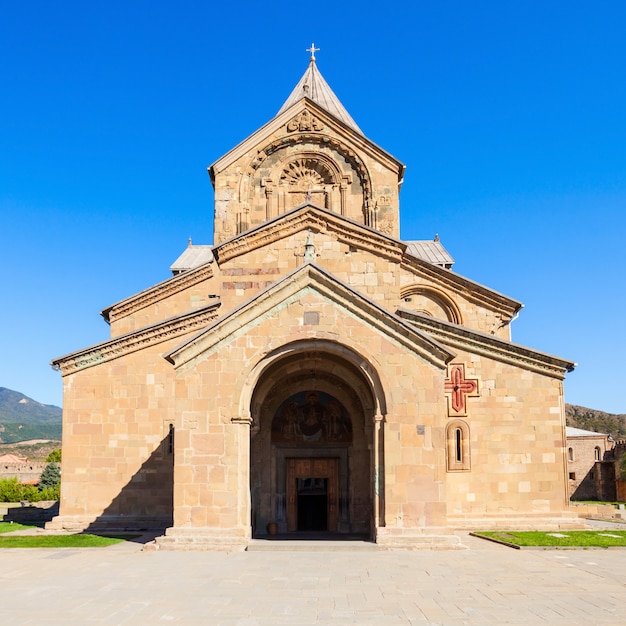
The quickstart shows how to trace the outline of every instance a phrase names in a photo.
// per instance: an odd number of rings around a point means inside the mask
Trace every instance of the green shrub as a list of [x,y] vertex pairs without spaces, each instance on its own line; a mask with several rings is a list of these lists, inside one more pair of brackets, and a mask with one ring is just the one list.
[[56,463],[60,463],[62,459],[62,452],[61,448],[58,448],[52,451],[51,451],[47,458],[46,457],[46,462],[49,463],[53,462]]
[[17,478],[0,480],[0,502],[18,502],[26,500],[32,502],[36,502],[42,499],[41,493],[37,487],[33,485],[26,485],[19,483]]
[[45,487],[42,489],[38,490],[38,501],[55,500],[60,500],[60,483],[58,483],[51,487]]
[[61,473],[59,465],[55,462],[51,462],[46,465],[43,471],[40,478],[39,485],[39,489],[50,488],[55,486],[59,484],[61,479]]

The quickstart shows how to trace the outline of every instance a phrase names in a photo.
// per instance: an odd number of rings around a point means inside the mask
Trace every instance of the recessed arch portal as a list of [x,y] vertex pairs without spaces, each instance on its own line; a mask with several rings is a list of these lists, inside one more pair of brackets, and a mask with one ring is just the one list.
[[376,515],[374,509],[379,501],[374,488],[375,469],[380,461],[374,442],[379,440],[375,435],[380,420],[381,390],[380,382],[365,360],[351,350],[333,342],[305,341],[283,347],[267,357],[255,368],[249,406],[252,425],[250,431],[250,476],[252,525],[254,536],[264,536],[268,524],[276,523],[280,532],[323,531],[372,535]]

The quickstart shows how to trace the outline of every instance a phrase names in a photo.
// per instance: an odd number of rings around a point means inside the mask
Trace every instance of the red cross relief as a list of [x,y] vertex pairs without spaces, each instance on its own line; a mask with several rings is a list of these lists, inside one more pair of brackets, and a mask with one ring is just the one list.
[[454,364],[449,367],[449,378],[445,381],[444,386],[445,392],[450,394],[450,405],[455,414],[461,414],[465,415],[467,413],[466,400],[468,396],[478,396],[478,379],[465,379],[464,364]]

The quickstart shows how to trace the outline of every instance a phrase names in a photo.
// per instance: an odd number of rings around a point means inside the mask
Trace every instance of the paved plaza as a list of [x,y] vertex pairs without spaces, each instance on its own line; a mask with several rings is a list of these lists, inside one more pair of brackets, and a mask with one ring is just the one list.
[[3,623],[12,625],[109,624],[216,624],[244,626],[260,625],[355,624],[398,625],[525,624],[614,625],[626,623],[626,550],[514,550],[461,534],[466,550],[450,551],[383,551],[367,546],[319,543],[311,551],[303,544],[278,550],[230,553],[143,551],[140,543],[127,543],[103,549],[16,549],[0,551],[0,615]]

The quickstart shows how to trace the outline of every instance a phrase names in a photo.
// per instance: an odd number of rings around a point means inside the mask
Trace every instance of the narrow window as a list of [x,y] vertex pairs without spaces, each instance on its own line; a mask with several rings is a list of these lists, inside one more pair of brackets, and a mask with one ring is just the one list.
[[600,447],[596,446],[594,452],[595,456],[595,460],[597,461],[601,460],[601,451]]
[[458,464],[462,462],[462,436],[463,434],[461,428],[455,428],[455,460]]
[[569,447],[568,450],[568,461],[570,461],[570,462],[574,461],[574,451],[572,447]]
[[169,426],[168,441],[168,452],[170,455],[173,454],[174,450],[174,426],[171,422]]
[[470,450],[469,427],[466,422],[460,420],[456,420],[448,424],[446,431],[446,459],[448,471],[466,471],[470,470]]

